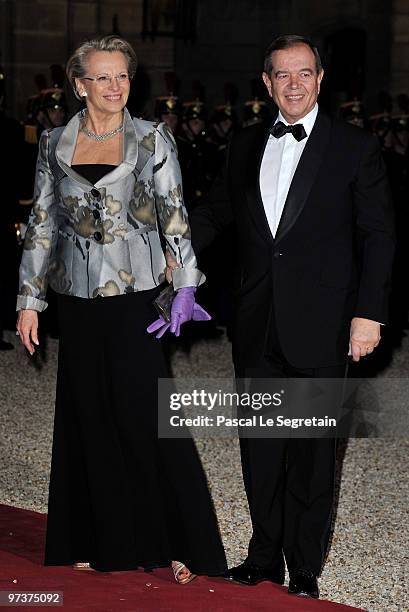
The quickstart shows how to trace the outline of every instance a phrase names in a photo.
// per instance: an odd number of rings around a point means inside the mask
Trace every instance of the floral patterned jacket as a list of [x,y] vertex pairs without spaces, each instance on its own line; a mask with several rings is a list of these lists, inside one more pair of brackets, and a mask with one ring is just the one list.
[[154,288],[164,280],[165,260],[158,228],[158,222],[167,247],[180,266],[173,273],[174,288],[199,285],[205,280],[204,275],[197,269],[195,256],[191,246],[189,225],[183,200],[181,176],[174,138],[166,125],[132,118],[126,108],[124,114],[124,153],[122,163],[93,185],[71,168],[80,121],[78,112],[65,127],[48,130],[41,135],[37,165],[33,206],[26,234],[20,270],[19,294],[17,300],[17,310],[24,309],[44,310],[47,306],[45,298],[48,281],[55,292],[86,298],[105,297]]

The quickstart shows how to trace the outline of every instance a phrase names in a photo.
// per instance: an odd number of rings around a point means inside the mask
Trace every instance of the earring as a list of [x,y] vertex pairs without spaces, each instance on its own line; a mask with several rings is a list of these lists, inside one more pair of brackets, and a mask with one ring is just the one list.
[[82,92],[81,95],[81,97],[86,97],[87,95],[87,93],[86,92]]

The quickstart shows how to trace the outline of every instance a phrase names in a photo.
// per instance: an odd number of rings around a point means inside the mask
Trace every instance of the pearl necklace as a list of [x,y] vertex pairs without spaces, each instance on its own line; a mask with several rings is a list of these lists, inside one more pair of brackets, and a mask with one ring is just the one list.
[[89,129],[85,126],[86,116],[85,108],[81,113],[82,121],[83,119],[83,124],[80,131],[84,132],[87,137],[98,142],[104,141],[112,137],[118,133],[124,132],[124,126],[123,121],[121,125],[114,129],[105,133],[99,135]]

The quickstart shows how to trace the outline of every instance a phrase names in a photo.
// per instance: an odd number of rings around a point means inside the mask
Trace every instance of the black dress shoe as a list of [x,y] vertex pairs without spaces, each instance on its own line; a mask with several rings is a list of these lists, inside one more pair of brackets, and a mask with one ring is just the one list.
[[289,582],[288,593],[293,594],[300,596],[306,597],[317,598],[319,597],[319,591],[317,581],[317,577],[310,571],[301,569],[289,574],[290,578]]
[[264,581],[270,581],[282,585],[284,582],[284,570],[280,571],[275,571],[267,568],[261,567],[251,563],[245,562],[238,566],[230,569],[222,576],[225,578],[238,583],[252,586]]

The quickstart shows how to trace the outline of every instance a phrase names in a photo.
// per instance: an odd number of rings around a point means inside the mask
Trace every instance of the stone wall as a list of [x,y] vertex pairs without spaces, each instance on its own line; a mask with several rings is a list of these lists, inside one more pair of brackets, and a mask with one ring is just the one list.
[[[331,37],[338,42],[345,31],[344,46],[352,44],[348,33],[360,34],[365,41],[366,56],[354,59],[353,52],[349,50],[350,71],[362,71],[361,80],[364,87],[364,100],[369,108],[375,110],[379,91],[389,88],[391,75],[390,68],[390,59],[392,16],[392,4],[383,0],[291,0],[276,1],[266,0],[205,0],[199,1],[198,36],[196,44],[192,46],[181,42],[177,43],[176,58],[177,71],[183,78],[182,92],[185,97],[191,95],[192,81],[198,79],[206,83],[207,97],[210,104],[223,102],[223,83],[230,80],[234,82],[240,91],[240,104],[252,94],[251,79],[260,78],[264,49],[275,36],[286,33],[296,33],[309,36],[318,44],[324,55],[329,51]],[[328,99],[328,105],[333,106],[347,99],[352,86],[336,91],[332,99]],[[409,23],[400,22],[409,40]],[[336,84],[336,75],[331,76],[331,85]],[[409,0],[400,0],[399,4],[407,6]],[[348,71],[348,61],[344,70]],[[356,66],[361,61],[362,66]]]
[[251,83],[252,79],[260,79],[264,45],[266,40],[265,33],[265,22],[274,24],[276,11],[274,6],[280,3],[268,2],[264,12],[258,0],[225,0],[221,2],[215,0],[199,1],[198,11],[197,38],[195,44],[178,41],[176,47],[176,72],[181,81],[180,93],[184,99],[192,98],[193,89],[192,85],[195,80],[199,80],[205,87],[207,100],[211,105],[224,103],[224,83],[233,82],[239,90],[240,101],[244,101],[252,94]]
[[403,93],[409,94],[409,0],[393,0],[394,6],[394,10],[392,24],[392,44],[391,67],[391,80],[390,84],[391,90],[394,95]]
[[[239,0],[197,0],[196,42],[174,41],[171,37],[142,38],[143,0],[0,0],[0,63],[6,71],[8,107],[15,116],[24,120],[27,97],[35,93],[34,76],[40,72],[46,75],[50,85],[49,65],[64,62],[79,42],[96,34],[109,34],[115,29],[134,45],[141,65],[136,85],[147,114],[151,113],[153,97],[164,93],[164,73],[174,69],[181,82],[180,93],[184,99],[192,98],[192,83],[198,79],[205,86],[209,105],[224,102],[224,84],[231,81],[239,91],[239,106],[253,94],[251,80],[260,80],[264,50],[269,41],[278,34],[291,32],[311,35],[330,60],[326,78],[332,92],[326,99],[328,106],[335,106],[350,96],[354,88],[358,91],[363,88],[364,101],[370,111],[377,111],[378,91],[390,89],[394,94],[409,90],[409,0]],[[347,57],[342,68],[344,75],[337,74],[339,62],[331,65],[331,53],[342,57],[344,44]],[[360,40],[366,50],[354,56],[353,44]]]
[[93,36],[112,33],[115,26],[118,32],[132,43],[138,55],[140,80],[146,91],[143,97],[159,95],[163,89],[163,73],[173,69],[174,61],[174,43],[172,38],[142,39],[142,0],[0,0],[0,63],[5,71],[7,79],[7,104],[9,111],[21,120],[25,118],[27,98],[31,95],[37,93],[34,81],[35,74],[42,73],[47,76],[48,86],[52,86],[49,68],[51,64],[64,64],[74,48],[82,41]]

